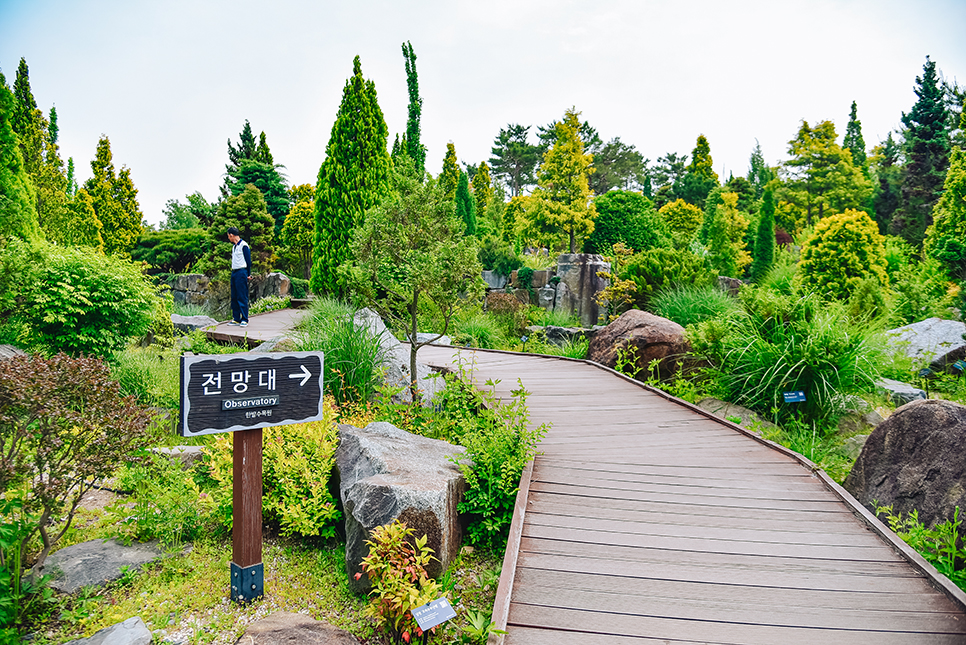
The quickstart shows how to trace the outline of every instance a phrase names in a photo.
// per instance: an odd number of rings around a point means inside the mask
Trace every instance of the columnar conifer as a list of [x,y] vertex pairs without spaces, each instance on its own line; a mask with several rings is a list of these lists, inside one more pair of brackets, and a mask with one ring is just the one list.
[[360,59],[356,55],[353,65],[353,75],[346,83],[341,102],[326,150],[326,158],[319,169],[315,206],[315,238],[311,284],[313,291],[319,294],[346,295],[347,288],[339,270],[352,256],[349,247],[354,229],[362,222],[365,212],[379,202],[390,190],[391,159],[387,150],[388,129],[378,103],[374,83],[363,78]]
[[759,222],[754,250],[753,260],[750,272],[753,281],[758,282],[764,277],[774,260],[775,238],[775,202],[772,188],[766,188],[762,197],[762,202],[759,212]]
[[137,201],[137,191],[131,178],[129,169],[123,168],[117,175],[113,164],[110,142],[107,136],[102,136],[98,143],[95,159],[90,163],[94,176],[83,185],[90,195],[97,217],[103,226],[102,233],[105,252],[109,254],[126,254],[135,245],[143,230],[142,225],[143,216]]
[[37,218],[34,188],[24,167],[22,155],[17,137],[12,126],[16,100],[7,85],[4,77],[0,73],[0,234],[10,235],[29,240],[39,236],[39,228]]
[[468,236],[476,234],[476,205],[470,192],[468,178],[466,172],[461,172],[455,195],[456,215],[465,223],[464,234]]
[[439,178],[439,186],[448,200],[455,200],[455,194],[459,181],[460,173],[454,144],[450,141],[447,145],[447,150],[443,162],[442,172]]
[[416,56],[413,50],[411,43],[407,41],[401,45],[405,62],[409,100],[407,125],[406,134],[404,139],[405,149],[409,157],[413,160],[418,175],[422,176],[425,171],[425,160],[426,152],[425,148],[421,143],[421,128],[420,124],[422,99],[419,95],[418,80],[416,68]]
[[472,183],[473,193],[476,205],[476,213],[482,216],[493,197],[494,191],[492,184],[488,166],[486,162],[482,161],[473,177]]

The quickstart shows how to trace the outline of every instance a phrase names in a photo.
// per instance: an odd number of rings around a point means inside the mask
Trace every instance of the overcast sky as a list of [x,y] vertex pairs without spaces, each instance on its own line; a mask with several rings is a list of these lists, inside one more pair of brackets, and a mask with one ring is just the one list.
[[506,124],[545,125],[575,106],[605,140],[618,136],[652,160],[670,151],[689,154],[699,133],[707,136],[718,175],[745,174],[757,138],[769,164],[781,160],[801,121],[833,120],[842,136],[855,99],[868,147],[885,138],[915,102],[914,82],[929,54],[946,77],[966,84],[966,0],[736,0],[731,2],[626,0],[472,0],[315,2],[224,0],[0,0],[0,69],[12,85],[20,57],[27,59],[33,93],[44,112],[57,105],[62,156],[74,158],[80,179],[88,178],[99,135],[109,135],[116,167],[129,166],[146,220],[157,224],[166,201],[196,191],[215,200],[227,160],[227,139],[236,141],[246,118],[256,134],[263,131],[290,184],[314,183],[355,54],[361,57],[364,75],[373,81],[392,137],[405,130],[408,100],[401,42],[409,40],[415,49],[423,105],[422,130],[429,171],[439,173],[447,141],[454,143],[461,162],[488,160],[493,139]]

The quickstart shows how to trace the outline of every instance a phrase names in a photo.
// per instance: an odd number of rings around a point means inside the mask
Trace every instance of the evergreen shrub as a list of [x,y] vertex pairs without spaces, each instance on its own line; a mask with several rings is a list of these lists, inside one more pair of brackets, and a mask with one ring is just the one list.
[[632,281],[635,288],[633,296],[635,306],[642,309],[647,308],[649,301],[658,291],[680,285],[691,285],[695,287],[704,287],[713,285],[717,277],[706,260],[687,250],[671,248],[655,248],[632,255],[619,270],[618,278]]

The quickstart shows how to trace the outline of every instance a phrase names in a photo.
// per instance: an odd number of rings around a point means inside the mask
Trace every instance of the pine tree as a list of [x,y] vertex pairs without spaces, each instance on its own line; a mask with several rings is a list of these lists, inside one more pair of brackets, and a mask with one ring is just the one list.
[[910,113],[903,113],[902,120],[905,127],[904,149],[906,161],[900,188],[900,205],[890,225],[891,232],[899,235],[915,246],[920,245],[926,229],[932,222],[931,211],[941,195],[948,167],[950,146],[948,113],[945,102],[945,93],[940,85],[935,63],[927,57],[923,75],[916,78],[916,94],[918,98]]
[[759,212],[759,220],[754,249],[753,260],[750,272],[751,279],[755,282],[759,282],[765,275],[774,261],[775,239],[775,202],[772,188],[766,188],[762,197],[762,202]]
[[110,142],[107,136],[102,136],[98,143],[95,158],[91,163],[93,177],[84,183],[84,187],[91,197],[97,218],[103,226],[102,233],[104,244],[104,251],[109,254],[126,254],[133,248],[142,232],[142,216],[137,200],[137,191],[130,176],[130,169],[124,168],[116,175],[113,163]]
[[[252,184],[261,192],[266,202],[268,211],[275,222],[276,237],[279,234],[290,207],[290,200],[287,186],[275,166],[256,160],[243,160],[232,174],[229,189],[231,194],[236,196],[242,193],[247,185]],[[269,152],[267,158],[272,159]]]
[[901,168],[898,163],[900,152],[899,146],[892,137],[890,132],[885,142],[874,148],[871,161],[878,181],[878,185],[873,198],[873,208],[880,233],[884,234],[888,232],[890,224],[899,205],[899,190],[901,179]]
[[450,141],[447,145],[447,150],[443,162],[442,172],[439,178],[439,186],[448,200],[455,200],[455,194],[459,181],[460,173],[454,144]]
[[784,182],[779,198],[788,203],[799,226],[809,226],[823,217],[850,209],[862,208],[872,191],[871,181],[854,164],[850,153],[846,153],[836,142],[837,137],[833,123],[829,121],[819,122],[814,128],[803,120],[796,137],[789,142],[789,154],[791,158],[783,164],[782,171]]
[[748,181],[754,186],[757,198],[761,198],[766,185],[770,181],[774,178],[774,173],[767,165],[764,159],[760,144],[756,138],[756,145],[750,156],[749,163],[749,170],[747,176]]
[[711,190],[719,185],[719,178],[713,170],[713,163],[710,152],[710,146],[707,139],[704,135],[700,135],[697,139],[695,147],[692,152],[692,161],[687,167],[687,171],[681,179],[675,183],[673,187],[675,195],[702,209]]
[[34,188],[25,169],[17,135],[12,126],[16,103],[16,99],[8,87],[2,73],[0,73],[0,235],[9,235],[30,241],[40,236],[36,210],[36,198]]
[[538,147],[528,143],[528,135],[530,126],[524,126],[517,124],[508,124],[507,129],[501,129],[499,134],[495,139],[491,152],[492,156],[489,161],[495,178],[501,178],[510,190],[511,198],[521,196],[524,189],[535,183],[535,170],[539,161]]
[[926,232],[923,248],[926,255],[934,257],[944,263],[954,277],[960,280],[966,280],[966,152],[956,146],[952,151],[943,193],[933,211],[933,223]]
[[233,195],[222,201],[211,225],[207,231],[212,244],[208,255],[201,264],[207,274],[221,276],[230,269],[231,244],[226,234],[228,228],[234,226],[242,232],[241,236],[250,246],[254,273],[268,272],[272,267],[275,259],[274,246],[274,221],[267,210],[266,202],[257,188],[250,184],[238,195]]
[[857,103],[853,101],[851,107],[850,117],[846,129],[842,147],[851,151],[853,164],[862,170],[867,177],[868,171],[867,158],[864,139],[862,135],[861,122],[857,117]]
[[455,195],[456,216],[464,222],[464,235],[470,236],[476,234],[476,206],[469,189],[469,185],[467,173],[461,172]]
[[477,214],[482,215],[493,198],[494,192],[487,163],[482,161],[473,176],[472,185]]
[[326,158],[319,170],[315,206],[315,236],[311,288],[317,294],[346,295],[346,285],[339,268],[350,259],[350,244],[354,229],[362,223],[366,211],[376,205],[390,190],[391,160],[387,150],[388,130],[379,107],[374,82],[363,79],[360,59],[356,55],[353,65],[353,76],[347,80],[341,102],[326,150]]
[[402,49],[405,62],[409,100],[407,126],[404,140],[406,153],[414,162],[419,177],[425,172],[425,160],[426,152],[425,148],[421,143],[421,127],[420,123],[421,115],[422,99],[419,95],[418,80],[416,68],[416,56],[413,50],[411,43],[408,41],[402,45]]
[[585,237],[593,232],[595,212],[587,177],[592,171],[592,156],[584,153],[584,144],[580,137],[579,113],[572,108],[566,111],[564,119],[555,125],[556,137],[553,147],[548,150],[538,171],[538,186],[532,195],[533,208],[525,211],[526,232],[530,240],[555,246],[562,235],[569,241],[566,245],[570,253],[577,253],[578,241],[581,247]]

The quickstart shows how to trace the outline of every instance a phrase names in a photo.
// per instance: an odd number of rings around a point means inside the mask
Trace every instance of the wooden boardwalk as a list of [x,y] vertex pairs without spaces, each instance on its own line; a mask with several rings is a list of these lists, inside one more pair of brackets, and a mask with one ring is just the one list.
[[289,308],[250,316],[248,327],[243,327],[227,325],[229,321],[220,322],[215,326],[206,329],[206,335],[213,340],[234,345],[246,345],[250,348],[269,340],[288,334],[297,322],[304,316],[309,314],[309,309],[301,309]]
[[[476,384],[498,378],[497,394],[504,399],[523,380],[533,423],[553,423],[537,457],[523,474],[493,619],[506,632],[506,645],[701,643],[757,645],[810,644],[966,644],[966,597],[808,460],[685,403],[589,362],[496,352],[461,350],[462,359],[473,362]],[[419,360],[436,365],[453,364],[457,350],[449,347],[424,347]]]

